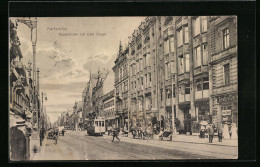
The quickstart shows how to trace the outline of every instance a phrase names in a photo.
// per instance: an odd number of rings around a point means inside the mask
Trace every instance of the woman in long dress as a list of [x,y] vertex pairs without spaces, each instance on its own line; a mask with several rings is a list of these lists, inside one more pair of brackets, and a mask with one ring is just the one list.
[[232,134],[231,139],[237,139],[238,135],[237,137],[237,128],[235,123],[232,123],[231,130]]
[[223,130],[223,138],[226,139],[230,139],[229,130],[229,128],[227,124],[225,124]]

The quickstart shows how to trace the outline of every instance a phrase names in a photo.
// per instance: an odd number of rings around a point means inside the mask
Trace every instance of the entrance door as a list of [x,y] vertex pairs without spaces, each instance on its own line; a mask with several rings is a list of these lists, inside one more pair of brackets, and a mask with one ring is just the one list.
[[13,160],[25,160],[26,154],[26,139],[24,133],[16,127],[11,127],[10,132],[10,159]]

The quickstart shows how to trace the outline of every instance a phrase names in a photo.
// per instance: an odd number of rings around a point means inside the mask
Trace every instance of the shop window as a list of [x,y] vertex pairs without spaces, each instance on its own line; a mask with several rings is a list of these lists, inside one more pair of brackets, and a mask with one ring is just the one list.
[[202,88],[201,79],[196,79],[196,84],[197,82],[196,87],[197,91],[202,91]]
[[208,56],[207,45],[205,44],[202,45],[202,49],[203,51],[202,52],[203,56],[202,54],[203,58],[203,65],[207,65],[208,63]]
[[190,94],[190,84],[185,84],[185,94]]
[[208,90],[209,88],[209,78],[208,77],[204,77],[203,80],[203,90]]
[[189,43],[189,34],[188,27],[184,27],[184,43]]
[[223,31],[223,49],[227,49],[229,46],[229,41],[230,43],[229,38],[230,33],[228,28],[224,30]]
[[197,67],[201,66],[201,50],[200,46],[199,46],[195,48],[194,51],[195,60],[194,61],[195,67]]
[[177,47],[179,47],[183,45],[183,34],[182,29],[181,29],[177,31]]
[[222,67],[224,68],[224,85],[229,85],[230,83],[230,64],[226,64]]

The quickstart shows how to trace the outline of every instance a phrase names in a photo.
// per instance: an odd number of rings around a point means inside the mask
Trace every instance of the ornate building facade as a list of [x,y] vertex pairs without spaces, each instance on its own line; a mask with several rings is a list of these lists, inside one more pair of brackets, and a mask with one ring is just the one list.
[[[173,119],[178,131],[192,131],[191,122],[196,122],[205,121],[216,124],[232,122],[237,124],[237,28],[236,17],[230,16],[221,16],[217,17],[205,16],[169,16],[165,17],[147,17],[133,33],[128,47],[124,52],[120,49],[113,69],[115,73],[115,83],[117,102],[117,111],[127,117],[127,110],[123,110],[124,103],[129,101],[129,116],[133,126],[140,125],[148,125],[159,124],[163,130],[166,126],[172,126]],[[129,76],[124,74],[124,70],[129,70]],[[129,86],[129,90],[124,88],[127,82]]]

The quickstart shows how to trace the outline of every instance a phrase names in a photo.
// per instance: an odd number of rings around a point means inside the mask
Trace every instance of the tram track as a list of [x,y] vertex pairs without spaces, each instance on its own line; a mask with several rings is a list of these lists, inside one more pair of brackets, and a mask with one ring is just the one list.
[[[76,136],[70,135],[71,137],[76,138],[89,143],[97,145],[103,148],[118,152],[121,154],[123,154],[139,160],[152,159],[150,158],[154,156],[155,152],[153,151],[146,151],[143,149],[139,147],[129,147],[125,145],[121,145],[124,143],[118,143],[118,145],[119,147],[112,148],[114,147],[111,147],[116,145],[107,146],[103,146],[105,145],[101,144],[91,136],[90,135],[88,139],[81,138],[83,137],[79,135]],[[157,159],[171,160],[174,159],[181,159],[183,158],[182,155],[186,157],[187,157],[186,153],[178,150],[179,151],[177,152],[181,154],[177,154],[171,156],[163,155],[161,154],[157,156]],[[188,153],[193,156],[190,157],[189,155],[189,159],[200,159],[201,155],[199,156],[198,154]],[[133,151],[131,152],[134,152],[134,154],[130,152],[126,153],[125,154],[124,149],[128,149]],[[202,156],[211,159],[215,159],[215,157],[207,156]],[[137,145],[138,144],[134,144],[130,143],[133,145]],[[192,157],[196,157],[197,158],[192,158]],[[105,141],[107,140],[103,138]],[[168,150],[167,152],[170,154]],[[139,158],[142,157],[144,158]],[[154,147],[153,149],[155,149]],[[174,157],[175,156],[177,157]]]

